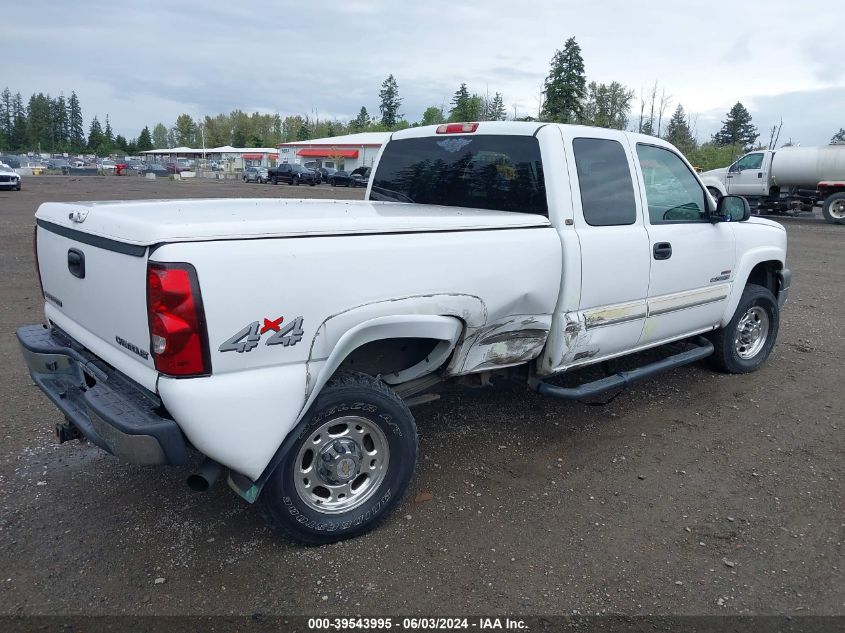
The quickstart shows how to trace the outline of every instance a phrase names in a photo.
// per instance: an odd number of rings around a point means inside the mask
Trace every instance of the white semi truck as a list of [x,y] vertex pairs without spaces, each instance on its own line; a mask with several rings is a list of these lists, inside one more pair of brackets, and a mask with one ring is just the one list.
[[[383,147],[363,201],[289,200],[192,200],[43,204],[36,214],[36,249],[47,322],[17,330],[32,379],[64,415],[55,418],[59,440],[86,438],[112,454],[140,464],[184,464],[197,452],[207,460],[188,483],[206,489],[223,470],[233,490],[250,502],[258,501],[272,525],[296,540],[321,544],[364,533],[385,518],[406,492],[417,460],[417,431],[410,409],[438,383],[462,377],[486,382],[491,374],[508,373],[543,395],[574,400],[618,389],[636,379],[707,357],[719,370],[741,374],[760,368],[772,349],[790,282],[783,226],[751,215],[746,199],[727,195],[715,203],[681,153],[661,139],[613,130],[539,123],[485,122],[414,128],[394,133]],[[679,344],[668,358],[567,389],[546,381],[554,375],[668,343]]]
[[815,205],[821,205],[824,219],[831,224],[845,224],[845,143],[818,147],[792,147],[775,150],[761,150],[748,153],[728,167],[704,172],[701,176],[702,181],[715,199],[729,194],[744,196],[761,211],[781,213],[791,210],[798,211],[811,211]]

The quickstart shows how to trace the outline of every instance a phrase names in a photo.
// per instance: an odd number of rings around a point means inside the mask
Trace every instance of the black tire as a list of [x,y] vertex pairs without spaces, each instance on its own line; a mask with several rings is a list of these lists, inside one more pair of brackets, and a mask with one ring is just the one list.
[[823,202],[822,211],[825,221],[831,224],[836,224],[841,225],[845,224],[845,216],[842,215],[845,211],[845,192],[840,192],[829,195]]
[[[754,284],[747,284],[731,321],[724,327],[709,336],[715,348],[714,354],[709,357],[710,364],[717,370],[728,373],[747,373],[755,371],[765,363],[776,341],[779,328],[779,308],[776,298],[768,288]],[[766,338],[756,351],[753,346],[738,338],[742,320],[753,311],[758,315],[761,310],[766,316],[765,326],[759,325],[765,332]],[[752,355],[745,357],[741,354],[741,347],[746,355],[753,351]],[[747,323],[753,326],[755,319],[751,318]],[[755,321],[760,325],[760,319]]]
[[278,183],[277,177],[274,175],[271,179],[272,185],[277,185]]
[[333,181],[329,181],[329,183],[332,187],[336,187],[337,186],[336,182],[332,180]]
[[719,190],[714,187],[707,187],[708,191],[717,203],[721,199],[722,195]]
[[[403,401],[382,382],[368,375],[355,372],[341,372],[328,382],[293,433],[296,438],[268,479],[258,500],[262,513],[273,529],[290,539],[307,544],[326,544],[361,535],[375,528],[382,523],[404,498],[414,473],[418,454],[417,430],[413,416]],[[330,488],[314,465],[323,463],[317,448],[312,449],[310,461],[303,472],[300,452],[306,460],[315,432],[330,433],[324,428],[330,423],[338,425],[345,419],[350,426],[346,435],[331,436],[332,441],[351,437],[356,418],[365,426],[369,424],[383,434],[380,441],[387,449],[388,462],[381,478],[361,502],[348,510],[331,513],[314,508],[318,490]],[[354,482],[364,475],[370,455],[363,455],[363,459],[355,459],[355,473],[349,481]],[[314,486],[310,501],[304,499],[300,489],[305,481]],[[366,436],[362,436],[362,445],[366,445]]]

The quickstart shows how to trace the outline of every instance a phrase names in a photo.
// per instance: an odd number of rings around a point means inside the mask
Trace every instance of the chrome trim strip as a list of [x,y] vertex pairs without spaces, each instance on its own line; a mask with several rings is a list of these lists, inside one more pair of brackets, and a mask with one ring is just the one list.
[[648,316],[657,316],[681,310],[700,306],[721,301],[729,296],[731,283],[726,283],[714,286],[660,296],[648,299]]
[[637,301],[611,305],[588,309],[583,311],[586,329],[593,329],[632,321],[646,318],[647,314],[647,306],[645,300]]
[[583,316],[586,330],[619,324],[705,305],[725,300],[729,296],[731,284],[725,283],[713,286],[659,296],[640,301],[636,301],[597,307],[579,311]]

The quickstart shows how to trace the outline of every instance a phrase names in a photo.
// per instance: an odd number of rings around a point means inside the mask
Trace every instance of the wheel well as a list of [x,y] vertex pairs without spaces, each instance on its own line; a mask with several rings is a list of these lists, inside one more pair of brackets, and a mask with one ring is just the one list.
[[364,344],[350,352],[338,367],[338,371],[347,370],[352,370],[374,376],[394,374],[425,361],[441,341],[436,339],[426,338],[393,338],[374,341]]
[[778,283],[777,274],[782,268],[782,264],[777,261],[765,261],[757,264],[751,271],[747,280],[747,284],[756,284],[768,288],[776,297],[779,289]]

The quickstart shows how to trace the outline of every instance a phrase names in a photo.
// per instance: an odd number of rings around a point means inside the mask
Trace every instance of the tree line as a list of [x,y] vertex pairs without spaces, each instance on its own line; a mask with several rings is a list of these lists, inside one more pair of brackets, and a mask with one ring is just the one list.
[[[171,127],[162,122],[143,128],[137,138],[127,139],[113,132],[108,114],[102,125],[95,115],[85,132],[80,101],[74,91],[69,98],[40,93],[33,94],[25,104],[20,92],[12,95],[8,87],[0,94],[0,150],[15,152],[26,151],[92,153],[103,155],[119,152],[131,154],[147,150],[182,146],[210,148],[227,145],[238,147],[274,147],[277,143],[307,140],[368,131],[393,131],[410,127],[462,121],[520,120],[574,123],[616,129],[628,129],[666,139],[681,150],[694,165],[707,169],[729,163],[739,154],[758,145],[759,133],[747,108],[739,101],[728,111],[719,131],[704,143],[697,140],[697,116],[687,112],[681,103],[673,104],[673,97],[656,82],[648,91],[641,90],[639,94],[617,81],[606,83],[588,82],[580,46],[573,36],[552,57],[549,71],[539,96],[536,116],[508,112],[501,92],[472,93],[466,83],[461,83],[449,102],[427,106],[419,121],[410,122],[401,111],[403,101],[396,78],[391,74],[382,82],[378,94],[378,114],[372,114],[362,105],[356,116],[348,121],[320,119],[316,112],[282,117],[278,114],[247,113],[240,110],[195,119],[187,113],[180,114]],[[840,129],[831,139],[830,143],[845,143],[845,129]],[[774,128],[768,142],[771,147],[778,140]],[[631,114],[636,102],[640,112]]]

